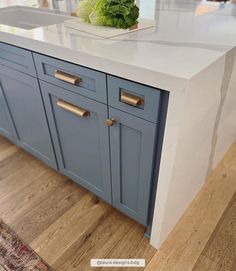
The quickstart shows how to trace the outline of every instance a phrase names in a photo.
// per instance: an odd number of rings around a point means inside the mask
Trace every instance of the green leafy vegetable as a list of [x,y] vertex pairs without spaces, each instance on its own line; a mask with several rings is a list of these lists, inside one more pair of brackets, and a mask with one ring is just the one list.
[[135,1],[133,0],[98,0],[98,1],[89,17],[91,23],[95,25],[100,25],[111,26],[113,27],[126,29],[136,24],[137,24],[137,20],[139,16],[139,8],[135,5]]
[[86,22],[90,23],[89,15],[90,15],[94,7],[98,1],[99,0],[83,0],[79,2],[77,7],[76,10],[76,15],[81,18]]
[[136,5],[134,0],[82,0],[79,4],[77,11],[77,15],[82,18],[87,22],[89,22],[94,25],[100,25],[109,26],[113,27],[126,29],[138,23],[137,18],[138,20],[139,14],[139,9]]

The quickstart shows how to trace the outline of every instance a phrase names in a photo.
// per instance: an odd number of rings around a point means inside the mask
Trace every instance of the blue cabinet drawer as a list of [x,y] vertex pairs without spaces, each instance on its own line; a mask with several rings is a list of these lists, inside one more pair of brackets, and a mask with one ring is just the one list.
[[159,105],[160,103],[161,90],[149,87],[126,80],[122,79],[112,76],[108,76],[108,102],[109,106],[119,109],[123,111],[131,114],[143,119],[156,123],[158,122]]
[[34,76],[36,76],[36,73],[33,60],[32,53],[29,51],[10,45],[4,43],[0,43],[0,64],[14,69],[27,74]]
[[76,65],[60,60],[38,54],[34,54],[34,58],[35,60],[38,77],[42,80],[53,84],[63,88],[104,103],[107,103],[106,78],[105,74]]

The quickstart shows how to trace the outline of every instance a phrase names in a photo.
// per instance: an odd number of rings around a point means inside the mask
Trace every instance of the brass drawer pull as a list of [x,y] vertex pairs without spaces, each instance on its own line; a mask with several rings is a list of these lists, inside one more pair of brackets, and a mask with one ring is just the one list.
[[128,93],[124,91],[121,91],[121,102],[134,106],[144,105],[144,99],[138,96]]
[[57,79],[74,85],[78,85],[82,80],[80,77],[73,75],[67,73],[59,70],[56,70],[54,75]]
[[58,100],[57,102],[57,106],[70,112],[79,116],[80,117],[86,117],[90,115],[90,112],[84,109],[73,105],[69,103],[65,102],[61,100]]

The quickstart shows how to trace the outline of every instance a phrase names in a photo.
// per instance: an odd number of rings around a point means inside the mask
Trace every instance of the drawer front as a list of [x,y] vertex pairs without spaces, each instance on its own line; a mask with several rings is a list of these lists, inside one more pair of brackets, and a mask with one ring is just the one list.
[[0,64],[14,69],[27,74],[34,76],[36,76],[36,72],[33,60],[32,53],[29,51],[10,45],[4,43],[0,43]]
[[158,119],[159,107],[161,91],[160,90],[149,87],[126,80],[122,79],[112,76],[108,76],[108,104],[113,107],[147,120],[152,122],[157,123]]
[[49,57],[38,54],[34,54],[35,64],[36,62],[36,67],[39,78],[45,81],[69,90],[79,94],[93,99],[107,104],[106,78],[105,74],[82,67],[63,61],[59,60]]

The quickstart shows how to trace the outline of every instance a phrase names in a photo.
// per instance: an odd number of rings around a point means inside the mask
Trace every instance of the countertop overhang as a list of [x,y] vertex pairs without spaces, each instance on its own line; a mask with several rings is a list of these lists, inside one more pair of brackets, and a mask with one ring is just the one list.
[[[213,4],[200,1],[187,1],[183,3],[163,1],[152,1],[148,4],[141,0],[139,2],[142,15],[156,20],[156,28],[144,30],[110,39],[105,39],[89,35],[78,31],[66,29],[63,23],[44,27],[40,27],[30,30],[25,30],[18,28],[4,25],[0,25],[0,41],[51,56],[94,69],[169,91],[184,89],[189,80],[208,67],[233,48],[236,42],[236,21],[234,13],[236,6],[230,3],[222,4],[215,3]],[[37,7],[38,1],[30,1],[20,0],[11,1],[11,5],[17,5]],[[67,6],[68,1],[63,0],[56,8],[56,12],[61,11],[70,13],[71,6]],[[1,8],[9,6],[8,1],[4,0],[0,3]],[[52,8],[50,0],[49,8]]]

